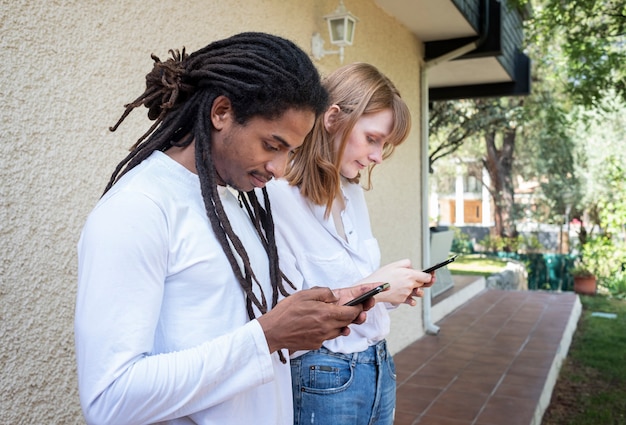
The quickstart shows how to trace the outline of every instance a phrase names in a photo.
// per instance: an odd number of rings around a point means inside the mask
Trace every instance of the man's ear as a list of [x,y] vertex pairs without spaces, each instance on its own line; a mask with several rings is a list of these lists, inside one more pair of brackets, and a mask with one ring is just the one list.
[[337,120],[340,109],[338,105],[334,104],[324,113],[324,128],[328,133],[332,133],[333,126],[334,126]]
[[214,128],[219,131],[223,129],[227,124],[233,120],[233,114],[232,105],[230,99],[223,95],[220,95],[215,99],[211,108],[211,120]]

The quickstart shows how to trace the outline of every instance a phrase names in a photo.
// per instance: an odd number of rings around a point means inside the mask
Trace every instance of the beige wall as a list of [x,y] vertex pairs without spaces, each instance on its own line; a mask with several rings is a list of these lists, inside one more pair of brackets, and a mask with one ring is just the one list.
[[[256,30],[270,32],[290,38],[309,52],[311,33],[319,30],[327,40],[322,16],[335,10],[337,0],[313,1],[309,0],[221,1],[129,0],[122,2],[63,0],[38,1],[0,0],[0,22],[2,51],[0,93],[2,101],[0,222],[2,239],[0,270],[1,335],[0,354],[0,423],[82,423],[76,385],[73,345],[73,318],[76,277],[75,245],[84,221],[116,165],[148,124],[144,114],[135,111],[115,134],[107,130],[123,112],[123,105],[142,93],[144,75],[151,69],[151,52],[165,59],[168,48],[198,49],[213,40],[241,31]],[[370,0],[345,0],[346,5],[359,19],[354,46],[346,49],[345,62],[364,61],[375,63],[396,82],[411,108],[415,125],[409,141],[375,175],[375,189],[368,194],[375,234],[380,238],[384,262],[409,256],[418,265],[420,257],[419,196],[419,42]],[[339,66],[338,56],[329,56],[316,63],[323,74]],[[397,347],[420,335],[422,330],[402,329]],[[419,307],[409,313],[419,322]]]

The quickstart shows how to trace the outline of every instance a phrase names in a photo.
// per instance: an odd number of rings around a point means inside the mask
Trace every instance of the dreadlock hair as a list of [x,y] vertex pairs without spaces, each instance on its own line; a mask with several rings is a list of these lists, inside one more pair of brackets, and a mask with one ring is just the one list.
[[[262,291],[260,301],[253,291],[253,281],[258,285],[245,248],[233,230],[223,208],[218,192],[216,174],[212,161],[210,112],[214,100],[221,95],[227,97],[232,105],[236,122],[242,125],[255,116],[270,119],[279,118],[287,109],[309,110],[319,115],[326,109],[328,94],[321,85],[319,73],[305,52],[288,40],[264,33],[246,32],[215,42],[191,54],[170,49],[171,58],[163,62],[155,55],[151,56],[154,61],[153,69],[146,77],[146,91],[135,100],[126,105],[123,115],[110,130],[114,132],[132,110],[142,105],[148,108],[148,117],[155,122],[130,149],[130,154],[116,167],[106,188],[105,193],[126,173],[140,163],[156,150],[164,151],[173,146],[184,147],[195,141],[195,159],[207,216],[237,278],[246,294],[246,305],[249,318],[255,318],[253,305],[263,314],[268,310],[265,296]],[[278,259],[269,200],[264,188],[265,205],[261,206],[253,191],[246,194],[240,194],[263,242],[270,262],[270,276],[273,290],[272,307],[278,302],[278,292],[287,295],[278,266]],[[241,258],[244,271],[238,266],[235,253]]]
[[[347,141],[355,125],[361,116],[391,109],[393,118],[393,127],[385,142],[383,150],[383,159],[388,158],[393,152],[394,148],[402,143],[408,136],[411,126],[410,112],[394,84],[373,65],[365,63],[354,63],[339,68],[324,79],[323,84],[330,96],[330,104],[338,106],[339,111],[331,129],[327,130],[324,124],[324,115],[318,116],[311,131],[306,137],[302,146],[293,153],[285,176],[291,185],[299,186],[301,194],[315,204],[326,206],[326,217],[330,214],[333,202],[341,190],[340,165]],[[368,189],[371,184],[371,175],[374,165],[370,165],[368,172]],[[360,175],[347,180],[353,183],[359,183]],[[340,138],[339,148],[335,150],[335,139]]]

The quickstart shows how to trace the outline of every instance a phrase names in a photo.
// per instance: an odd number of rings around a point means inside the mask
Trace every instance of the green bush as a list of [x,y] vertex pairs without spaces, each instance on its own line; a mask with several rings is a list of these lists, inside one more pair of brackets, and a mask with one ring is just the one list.
[[616,298],[622,299],[626,299],[626,272],[620,272],[615,275],[601,280],[601,285],[607,289],[611,295],[612,295]]
[[597,217],[597,224],[600,230],[600,234],[589,239],[583,244],[581,254],[583,262],[588,266],[598,279],[598,284],[614,296],[626,297],[625,279],[626,265],[626,227],[624,221],[626,214],[626,169],[617,157],[612,156],[607,159],[604,169],[603,182],[604,190],[597,193],[596,205]]
[[489,252],[520,252],[521,248],[523,247],[525,242],[523,236],[519,235],[515,237],[505,237],[499,236],[487,235],[484,239],[480,241],[480,245],[484,247],[485,250]]
[[622,297],[626,297],[626,244],[622,241],[604,235],[600,235],[592,238],[587,241],[582,248],[581,256],[582,261],[591,272],[597,277],[599,285],[604,288],[612,295]]
[[454,231],[454,237],[451,249],[452,252],[462,254],[470,254],[474,253],[474,249],[470,236],[462,232],[458,227],[453,226],[449,229]]
[[544,250],[544,246],[541,243],[538,238],[536,234],[532,234],[524,237],[521,245],[521,249],[527,252],[540,252]]

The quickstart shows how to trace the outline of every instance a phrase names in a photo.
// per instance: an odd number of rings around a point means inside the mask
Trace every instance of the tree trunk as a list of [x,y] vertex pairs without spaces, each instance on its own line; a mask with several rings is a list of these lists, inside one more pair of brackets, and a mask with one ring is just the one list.
[[514,128],[506,128],[503,133],[501,150],[497,148],[496,143],[497,132],[494,130],[489,131],[485,136],[486,151],[487,153],[484,163],[491,180],[491,186],[490,191],[494,201],[494,209],[495,235],[503,237],[514,237],[518,235],[515,226],[513,210],[514,206],[514,191],[512,171],[514,149],[515,147],[516,132]]

